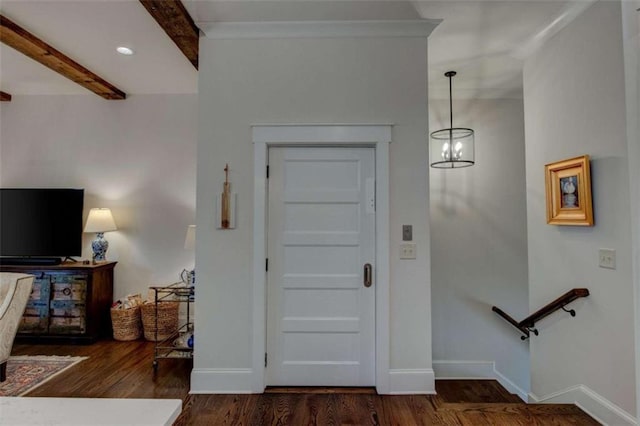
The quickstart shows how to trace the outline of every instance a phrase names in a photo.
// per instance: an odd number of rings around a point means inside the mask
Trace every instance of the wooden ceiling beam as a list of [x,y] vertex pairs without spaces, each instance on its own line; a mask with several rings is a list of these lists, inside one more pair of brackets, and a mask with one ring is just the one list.
[[0,101],[3,102],[10,102],[12,98],[12,96],[6,92],[0,91]]
[[139,0],[139,1],[164,30],[192,64],[197,70],[198,68],[199,29],[198,28],[180,0]]
[[73,60],[67,56],[2,15],[0,15],[0,41],[80,85],[106,99],[115,100],[126,98],[126,94],[119,89]]

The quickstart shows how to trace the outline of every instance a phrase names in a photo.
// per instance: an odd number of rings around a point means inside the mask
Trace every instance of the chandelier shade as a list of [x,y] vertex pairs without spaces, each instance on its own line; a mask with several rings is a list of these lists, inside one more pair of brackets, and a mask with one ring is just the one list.
[[430,155],[431,167],[438,168],[459,168],[471,166],[475,163],[474,136],[474,131],[469,128],[453,128],[453,121],[452,98],[452,77],[456,75],[456,71],[448,71],[444,75],[449,78],[450,127],[445,129],[436,130],[430,134]]

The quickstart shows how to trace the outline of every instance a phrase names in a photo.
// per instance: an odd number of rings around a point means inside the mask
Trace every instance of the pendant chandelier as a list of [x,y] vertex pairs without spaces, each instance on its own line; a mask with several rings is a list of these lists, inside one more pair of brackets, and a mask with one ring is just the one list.
[[456,71],[449,71],[444,74],[449,80],[450,127],[432,132],[430,136],[430,153],[431,167],[438,168],[459,168],[471,166],[475,163],[474,158],[474,130],[467,128],[453,128],[453,121],[452,98],[452,77],[456,75]]

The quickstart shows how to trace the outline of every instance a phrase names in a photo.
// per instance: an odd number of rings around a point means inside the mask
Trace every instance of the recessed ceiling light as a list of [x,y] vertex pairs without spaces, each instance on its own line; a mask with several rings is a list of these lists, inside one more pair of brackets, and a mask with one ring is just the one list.
[[133,55],[134,53],[134,51],[130,48],[124,46],[120,46],[116,48],[117,52],[123,55]]

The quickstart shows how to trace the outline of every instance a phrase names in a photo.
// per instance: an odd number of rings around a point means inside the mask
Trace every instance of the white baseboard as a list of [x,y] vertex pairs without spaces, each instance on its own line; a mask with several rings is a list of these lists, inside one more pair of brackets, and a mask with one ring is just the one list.
[[433,367],[436,379],[458,379],[462,380],[467,379],[495,379],[494,374],[494,361],[460,361],[438,360],[433,360]]
[[252,389],[253,377],[253,369],[199,369],[193,368],[191,375],[191,386],[190,393],[195,394],[238,394],[255,393]]
[[435,378],[439,380],[447,379],[470,380],[487,379],[496,380],[506,389],[511,393],[515,394],[521,399],[526,402],[528,401],[528,396],[527,392],[515,384],[495,368],[495,362],[491,361],[451,361],[439,360],[433,362],[433,368],[435,372]]
[[[253,369],[201,369],[193,368],[191,375],[191,386],[190,393],[195,394],[237,394],[256,393],[252,388],[253,380]],[[434,373],[432,369],[398,369],[389,371],[389,394],[435,394],[435,384]]]
[[529,401],[535,403],[544,403],[575,404],[580,408],[596,420],[604,425],[616,426],[637,425],[637,419],[619,407],[586,386],[582,385],[578,385],[541,397],[539,397],[532,393],[529,393]]
[[389,371],[389,394],[435,394],[435,381],[433,369],[393,369]]
[[518,386],[505,376],[497,370],[494,365],[494,372],[496,380],[506,389],[512,394],[516,394],[523,402],[528,402],[528,396],[527,392]]

